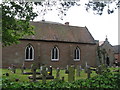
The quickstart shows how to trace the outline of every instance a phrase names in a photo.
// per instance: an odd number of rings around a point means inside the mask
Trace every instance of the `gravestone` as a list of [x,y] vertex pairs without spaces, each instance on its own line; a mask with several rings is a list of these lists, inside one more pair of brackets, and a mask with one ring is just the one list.
[[8,67],[8,70],[11,70],[11,67]]
[[92,76],[90,76],[92,72],[91,71],[90,67],[88,65],[87,70],[87,77],[90,78]]
[[64,81],[64,77],[63,76],[61,80]]
[[33,64],[32,63],[31,68],[33,75],[33,82],[37,81],[36,80],[36,66],[37,65]]
[[68,77],[68,82],[71,82],[75,80],[75,69],[74,65],[72,65],[68,67],[68,72],[69,70]]
[[81,66],[77,65],[76,70],[76,76],[79,77],[80,76]]
[[12,64],[12,68],[11,68],[13,73],[16,73],[16,68],[14,64]]
[[52,76],[52,66],[49,66],[47,72],[48,70],[48,75]]
[[65,69],[65,74],[66,74],[70,73],[68,71],[68,64]]
[[47,71],[46,70],[46,66],[42,66],[42,72],[41,70],[42,76],[42,83],[44,83],[45,85],[46,81]]
[[85,66],[85,70],[84,68],[85,72],[86,73],[87,73],[87,69],[89,66],[86,61]]
[[97,68],[96,73],[101,75],[102,73],[102,66],[100,64]]
[[21,68],[21,72],[23,75],[25,68],[24,63]]
[[40,74],[42,74],[42,70],[43,66],[40,66]]
[[56,76],[55,81],[59,81],[60,79],[60,68],[57,68],[56,71]]

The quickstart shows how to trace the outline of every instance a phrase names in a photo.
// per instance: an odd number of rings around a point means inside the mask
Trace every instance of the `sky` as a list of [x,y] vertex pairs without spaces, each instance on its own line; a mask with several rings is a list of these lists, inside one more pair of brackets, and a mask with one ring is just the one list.
[[[57,14],[59,13],[55,10],[53,10],[49,12],[44,16],[45,20],[45,21],[49,21],[58,22],[64,24],[65,22],[69,22],[70,24],[70,25],[74,26],[85,27],[85,26],[87,27],[89,31],[92,35],[95,40],[104,41],[107,35],[108,40],[110,43],[110,44],[114,45],[118,45],[118,10],[114,10],[116,11],[112,14],[106,14],[107,10],[105,8],[102,15],[94,15],[92,11],[88,12],[85,9],[85,5],[83,4],[89,0],[80,0],[81,6],[75,6],[70,8],[67,12],[67,16],[64,17],[63,20],[60,19]],[[41,16],[39,16],[34,20],[36,21],[40,21],[42,20]],[[1,0],[0,1],[1,3]],[[120,42],[119,43],[120,45]]]
[[[45,18],[45,21],[50,21],[62,23],[65,24],[63,23],[68,22],[71,24],[69,25],[82,27],[86,26],[92,35],[95,40],[104,41],[107,35],[108,40],[110,43],[110,44],[114,45],[118,45],[118,10],[114,10],[116,11],[112,14],[107,14],[107,10],[105,9],[104,8],[103,15],[94,15],[92,11],[88,12],[85,10],[85,6],[83,1],[81,5],[82,6],[75,6],[70,8],[67,12],[67,16],[64,17],[64,20],[62,20],[58,17],[57,13],[59,13],[55,10],[51,11],[46,14],[44,18]],[[39,17],[37,17],[36,20],[39,21],[42,19]]]

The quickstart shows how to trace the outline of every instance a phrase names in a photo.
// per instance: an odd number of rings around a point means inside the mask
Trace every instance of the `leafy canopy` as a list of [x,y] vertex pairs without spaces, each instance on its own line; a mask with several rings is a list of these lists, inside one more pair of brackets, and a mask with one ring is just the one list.
[[2,38],[3,46],[12,45],[10,44],[18,43],[18,40],[23,37],[23,36],[28,35],[34,34],[33,28],[34,27],[30,25],[30,20],[33,20],[37,15],[37,14],[33,12],[33,10],[32,3],[27,3],[29,2],[24,3],[16,2],[18,3],[14,2],[4,2],[1,4],[2,10]]

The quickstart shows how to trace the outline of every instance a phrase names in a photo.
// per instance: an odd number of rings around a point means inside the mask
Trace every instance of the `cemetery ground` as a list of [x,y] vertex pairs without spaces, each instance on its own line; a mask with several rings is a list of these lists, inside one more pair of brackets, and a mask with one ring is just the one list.
[[[16,81],[14,80],[19,79],[19,82],[30,81],[30,79],[28,77],[32,75],[25,75],[21,74],[21,69],[16,69],[16,73],[11,72],[11,70],[6,69],[2,69],[2,75],[3,73],[2,78],[9,78],[10,81]],[[82,79],[86,79],[87,77],[87,73],[83,72],[85,71],[83,69],[80,73],[80,77],[75,75],[75,80]],[[60,70],[60,78],[64,77],[64,80],[67,81],[68,81],[68,74],[65,74],[65,70]],[[92,73],[91,77],[93,77],[97,75],[94,70],[93,72],[92,70]],[[54,68],[53,72],[53,76],[56,77],[56,71]],[[31,72],[31,69],[27,69],[24,71],[28,72]],[[7,76],[4,74],[9,73],[9,76]],[[51,80],[47,80],[48,82],[52,80],[51,78]],[[40,82],[42,81],[40,80],[39,80]],[[38,69],[37,71],[39,72]],[[75,72],[75,74],[76,74],[76,73]],[[38,74],[38,76],[39,76],[39,75]]]
[[[83,89],[88,88],[113,88],[111,89],[116,88],[114,89],[119,90],[120,86],[120,67],[118,68],[109,68],[107,69],[109,70],[104,73],[100,75],[95,73],[97,72],[93,71],[92,72],[90,76],[90,78],[88,78],[87,73],[86,74],[84,70],[81,70],[80,72],[80,76],[77,76],[76,74],[77,70],[75,70],[75,81],[71,82],[68,82],[68,74],[65,74],[65,70],[60,70],[59,74],[60,77],[58,81],[54,81],[54,79],[46,80],[46,83],[43,84],[42,80],[36,80],[36,82],[34,82],[28,78],[30,76],[28,75],[24,75],[21,73],[21,69],[16,69],[16,73],[11,72],[11,70],[5,69],[1,69],[2,71],[2,79],[0,81],[2,81],[2,87],[3,89],[16,88],[22,88],[24,90],[24,89],[37,88],[43,88],[41,89],[48,88],[46,89],[51,88],[53,89],[58,88],[70,88],[68,89],[73,88],[85,88]],[[54,77],[55,79],[56,77],[56,69],[53,69],[52,73]],[[31,69],[26,69],[25,72],[31,72]],[[64,77],[64,81],[60,80],[63,78],[61,77]],[[36,71],[39,72],[39,70]],[[5,74],[8,73],[8,75]],[[40,75],[35,75],[38,76]]]

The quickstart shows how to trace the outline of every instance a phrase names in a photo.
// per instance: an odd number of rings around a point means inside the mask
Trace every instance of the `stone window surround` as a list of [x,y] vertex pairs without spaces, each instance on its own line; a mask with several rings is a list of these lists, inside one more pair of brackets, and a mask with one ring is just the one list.
[[[34,50],[33,46],[29,44],[29,45],[26,46],[25,51],[25,61],[33,61],[34,59]],[[27,47],[29,49],[28,54],[28,59],[26,59],[26,51]],[[30,59],[30,49],[32,49],[32,59]]]
[[[59,59],[59,50],[57,46],[54,46],[51,51],[51,57],[51,61],[58,61]],[[56,57],[55,54],[57,50],[57,58],[55,58]],[[52,56],[53,56],[53,49],[54,51],[54,59]]]
[[[26,48],[25,48],[25,61],[33,61],[34,60],[34,49],[32,45],[29,44],[29,45],[26,46]],[[59,61],[59,50],[57,46],[55,46],[52,48],[52,50],[51,50],[51,61]],[[32,59],[26,59],[26,50],[28,48],[28,46],[30,47],[29,50],[30,50],[31,47],[33,52],[32,52]],[[58,51],[58,58],[57,59],[52,59],[52,51],[53,49],[55,50],[54,48],[56,48],[57,51]],[[74,52],[76,52],[76,55],[78,55],[77,53],[77,49],[79,51],[79,59],[75,59],[75,56],[74,56],[74,61],[80,61],[80,48],[78,46],[75,48]],[[29,53],[29,58],[30,58],[30,53]],[[74,54],[75,55],[75,53]],[[76,50],[76,51],[75,51]],[[55,57],[55,56],[54,56]],[[77,57],[77,56],[76,56]]]
[[[75,50],[74,50],[74,61],[80,61],[80,48],[78,46],[75,48]],[[79,57],[78,59],[77,57]],[[79,51],[77,52],[77,51]],[[78,56],[79,55],[79,56]]]

